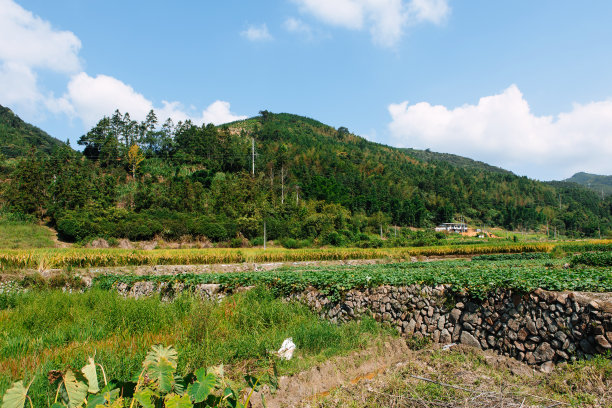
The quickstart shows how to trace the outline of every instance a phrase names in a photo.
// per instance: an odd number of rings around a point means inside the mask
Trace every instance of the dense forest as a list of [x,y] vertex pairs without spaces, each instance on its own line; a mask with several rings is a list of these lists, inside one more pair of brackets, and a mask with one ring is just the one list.
[[311,119],[289,114],[279,114],[263,111],[257,117],[220,126],[209,125],[197,126],[188,121],[175,124],[170,120],[161,123],[152,111],[142,123],[132,120],[129,115],[117,112],[103,119],[78,141],[82,153],[65,144],[54,144],[52,148],[32,149],[17,159],[4,156],[1,169],[3,173],[2,198],[5,210],[45,220],[55,227],[64,239],[76,241],[99,237],[147,240],[157,236],[172,240],[187,236],[218,242],[245,239],[256,240],[262,236],[265,222],[267,238],[320,244],[341,245],[350,243],[366,246],[381,245],[373,234],[394,236],[392,226],[429,227],[463,217],[473,224],[532,230],[548,228],[570,236],[594,236],[612,231],[612,199],[570,183],[556,185],[532,180],[483,163],[453,155],[394,148],[370,142],[353,134],[345,127],[333,128]]
[[599,175],[580,172],[563,181],[567,182],[576,183],[585,186],[594,191],[603,195],[612,195],[612,175]]

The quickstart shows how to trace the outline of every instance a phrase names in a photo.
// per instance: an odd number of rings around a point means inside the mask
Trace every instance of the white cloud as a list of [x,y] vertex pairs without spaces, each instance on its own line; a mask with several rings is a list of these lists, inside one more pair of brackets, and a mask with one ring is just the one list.
[[137,92],[130,86],[115,78],[104,75],[99,75],[94,78],[83,72],[76,75],[70,80],[66,97],[71,103],[77,116],[81,119],[86,127],[93,127],[103,116],[112,114],[117,109],[123,112],[129,112],[133,119],[144,119],[149,111],[153,108],[153,103]]
[[308,38],[312,38],[312,30],[310,26],[302,21],[302,20],[291,17],[287,18],[283,24],[283,27],[288,31],[292,33],[303,35]]
[[437,24],[442,23],[450,13],[450,8],[446,0],[411,0],[407,2],[403,0],[338,0],[334,1],[324,0],[292,0],[299,5],[300,12],[308,14],[327,24],[354,30],[360,30],[368,28],[375,43],[385,47],[393,47],[401,38],[406,26],[425,22]]
[[228,102],[218,100],[213,103],[206,108],[202,113],[202,123],[212,123],[217,125],[234,121],[239,120],[245,119],[248,117],[233,114],[230,109],[230,103]]
[[443,23],[450,13],[450,9],[447,0],[412,0],[409,5],[409,7],[413,15],[416,22],[430,22],[435,24],[439,24]]
[[256,42],[260,42],[269,41],[273,39],[272,35],[269,32],[266,23],[259,26],[250,25],[246,30],[241,32],[241,35],[246,38],[250,41]]
[[208,106],[200,115],[190,113],[185,111],[179,102],[173,102],[163,101],[161,107],[155,107],[153,103],[144,96],[125,83],[112,77],[101,75],[91,77],[85,73],[79,73],[72,78],[68,86],[68,91],[64,98],[73,109],[73,113],[82,120],[87,129],[93,126],[103,117],[110,115],[117,109],[122,112],[129,112],[131,119],[142,121],[150,110],[154,109],[161,120],[171,118],[174,122],[190,120],[196,124],[211,123],[216,125],[246,118],[247,117],[233,114],[230,109],[230,102],[217,101]]
[[299,6],[301,11],[310,14],[326,23],[333,25],[351,29],[359,29],[363,28],[364,10],[360,0],[338,0],[334,1],[324,0],[294,0]]
[[388,109],[392,119],[388,127],[396,145],[407,147],[424,148],[466,156],[541,179],[562,179],[580,171],[608,174],[612,172],[612,100],[588,103],[584,105],[576,104],[571,111],[553,116],[537,116],[532,113],[527,102],[516,85],[512,85],[500,94],[481,98],[477,105],[466,105],[452,109],[439,105],[433,106],[425,102],[410,105],[406,102],[389,105]]
[[36,76],[30,68],[22,64],[10,62],[5,62],[0,67],[0,100],[2,104],[13,105],[20,105],[29,111],[34,112],[37,104],[41,102],[42,96],[38,89]]
[[[82,70],[81,62],[78,54],[82,43],[72,32],[56,30],[51,24],[21,7],[12,0],[0,0],[0,103],[14,107],[29,119],[40,117],[46,113],[63,114],[80,119],[86,129],[96,124],[103,116],[112,114],[117,109],[123,112],[129,112],[132,119],[143,120],[150,109],[155,109],[163,119],[169,117],[176,121],[190,119],[195,123],[200,124],[204,122],[218,124],[245,118],[232,113],[228,102],[216,101],[199,115],[193,115],[183,109],[180,103],[163,101],[161,107],[156,108],[150,100],[127,84],[115,78],[105,75],[90,76]],[[39,85],[37,72],[50,71],[66,75],[67,89],[62,97],[57,98]],[[267,29],[264,24],[264,33],[259,33],[265,37]]]
[[80,41],[72,32],[56,30],[47,22],[34,15],[11,0],[0,0],[0,102],[17,108],[31,117],[40,117],[45,109],[53,113],[64,112],[70,109],[62,98],[56,99],[52,93],[41,88],[38,82],[38,71],[43,70],[67,74],[77,72],[82,67],[78,55],[81,45]]
[[80,41],[71,31],[60,31],[53,28],[50,23],[34,15],[11,0],[0,0],[0,60],[9,61],[33,68],[43,68],[58,72],[70,73],[78,71],[81,67],[78,55],[81,45]]

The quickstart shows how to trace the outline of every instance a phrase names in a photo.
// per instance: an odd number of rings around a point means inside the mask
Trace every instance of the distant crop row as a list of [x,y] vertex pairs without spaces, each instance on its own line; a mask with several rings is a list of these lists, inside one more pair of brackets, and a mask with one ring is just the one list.
[[526,260],[547,259],[551,259],[551,254],[544,252],[532,252],[530,253],[524,252],[520,253],[510,254],[492,254],[480,255],[472,257],[472,261],[492,261],[515,260]]
[[[550,243],[506,243],[480,245],[389,248],[349,248],[287,249],[192,249],[158,250],[92,249],[13,250],[7,250],[0,253],[0,269],[19,269],[36,268],[41,269],[73,267],[78,268],[149,265],[187,265],[256,262],[283,262],[361,259],[408,259],[412,256],[476,255],[505,253],[550,252],[556,244]],[[572,251],[579,252],[596,248],[607,250],[612,246],[612,241],[586,241],[571,244]]]
[[95,278],[94,285],[104,289],[111,289],[121,282],[131,286],[136,282],[145,280],[157,283],[182,283],[188,289],[203,283],[217,283],[228,289],[242,286],[261,285],[269,288],[279,296],[285,296],[291,293],[300,292],[311,286],[336,297],[351,289],[359,289],[384,285],[400,286],[416,284],[435,285],[448,284],[454,292],[470,294],[477,297],[483,297],[492,291],[498,289],[510,289],[526,292],[539,288],[550,290],[575,290],[601,292],[612,291],[612,269],[592,267],[588,268],[565,269],[558,265],[552,268],[549,262],[539,261],[494,261],[486,263],[475,263],[461,260],[451,261],[387,264],[383,265],[345,266],[305,268],[295,268],[283,270],[256,272],[137,276],[133,275],[102,275]]
[[591,252],[578,255],[572,258],[571,263],[573,265],[584,265],[606,267],[612,267],[612,252],[596,252],[590,253]]

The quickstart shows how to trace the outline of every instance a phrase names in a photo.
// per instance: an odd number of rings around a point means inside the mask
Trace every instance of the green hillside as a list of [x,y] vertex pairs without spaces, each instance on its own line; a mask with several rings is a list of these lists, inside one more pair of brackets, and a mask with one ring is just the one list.
[[[535,230],[545,226],[570,236],[592,236],[612,230],[612,204],[595,193],[569,183],[557,186],[528,179],[479,162],[457,156],[390,147],[365,140],[343,127],[336,129],[312,119],[290,114],[274,114],[263,110],[260,116],[218,127],[166,122],[160,125],[153,113],[141,124],[118,112],[103,119],[78,141],[84,148],[83,157],[67,148],[59,149],[48,159],[30,157],[15,168],[4,188],[4,203],[10,210],[49,218],[65,239],[78,240],[96,236],[125,237],[135,240],[150,239],[157,236],[175,240],[185,236],[204,237],[212,241],[255,239],[262,236],[265,222],[268,239],[293,240],[291,246],[312,243],[328,244],[381,245],[371,238],[382,233],[394,238],[392,226],[431,227],[438,223],[464,218],[473,224]],[[563,199],[560,207],[558,197],[561,192]]]
[[52,137],[40,129],[32,125],[25,122],[17,116],[10,110],[10,109],[0,105],[0,153],[5,157],[12,158],[26,155],[32,148],[47,154],[51,153],[54,149],[64,144],[64,143]]
[[587,187],[601,194],[603,192],[604,195],[612,195],[612,175],[599,175],[580,172],[563,181],[576,183]]
[[495,172],[503,174],[513,174],[512,172],[483,162],[452,154],[446,153],[433,152],[429,150],[421,150],[406,148],[403,150],[410,156],[424,162],[446,162],[457,167],[468,169],[489,171],[490,172]]

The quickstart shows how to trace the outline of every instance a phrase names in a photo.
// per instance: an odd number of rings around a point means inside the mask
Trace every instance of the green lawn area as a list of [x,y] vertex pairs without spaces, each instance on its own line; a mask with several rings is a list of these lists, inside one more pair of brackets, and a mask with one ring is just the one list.
[[0,220],[0,248],[5,249],[20,249],[39,248],[54,247],[53,234],[48,228],[33,223],[21,221],[14,221]]

